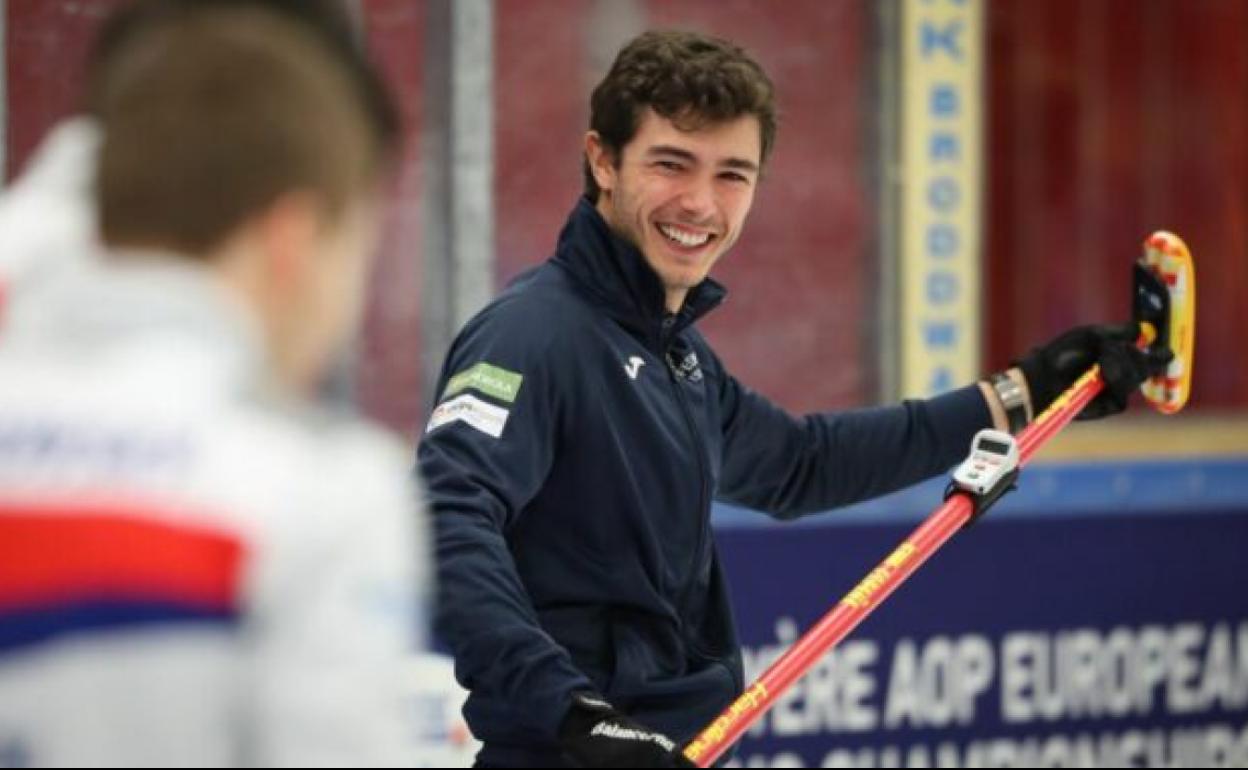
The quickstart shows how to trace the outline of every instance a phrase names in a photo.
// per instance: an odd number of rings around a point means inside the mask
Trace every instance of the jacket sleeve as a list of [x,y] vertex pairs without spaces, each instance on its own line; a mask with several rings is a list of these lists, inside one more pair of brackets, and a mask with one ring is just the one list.
[[779,518],[792,518],[849,504],[895,491],[947,470],[966,455],[975,432],[991,425],[991,416],[981,391],[975,384],[928,400],[909,400],[897,405],[794,417],[742,385],[720,368],[719,392],[724,440],[719,496],[724,500],[769,513]]
[[569,654],[540,627],[537,614],[519,576],[504,534],[538,492],[552,465],[560,420],[560,393],[554,381],[559,371],[547,362],[554,343],[522,314],[488,311],[465,328],[449,354],[438,387],[438,401],[418,450],[419,467],[424,476],[434,517],[438,594],[434,628],[454,654],[457,678],[466,689],[508,702],[517,723],[552,739],[574,692],[595,689],[587,677],[575,667]]

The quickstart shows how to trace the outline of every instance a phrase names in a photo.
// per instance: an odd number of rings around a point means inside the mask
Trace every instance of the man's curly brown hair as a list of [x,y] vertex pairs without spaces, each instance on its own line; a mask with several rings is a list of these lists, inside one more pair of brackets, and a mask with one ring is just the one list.
[[[644,109],[649,108],[686,131],[752,114],[759,120],[762,165],[774,144],[777,125],[773,85],[761,66],[740,47],[726,40],[688,31],[663,30],[645,32],[622,47],[606,77],[596,86],[591,97],[590,129],[596,132],[618,167],[622,150],[636,134]],[[597,202],[600,191],[586,160],[583,167],[586,196]]]

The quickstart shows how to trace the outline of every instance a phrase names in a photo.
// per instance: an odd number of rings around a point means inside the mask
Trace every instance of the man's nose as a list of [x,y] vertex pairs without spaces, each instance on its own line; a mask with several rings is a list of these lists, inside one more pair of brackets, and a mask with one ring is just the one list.
[[682,192],[679,201],[683,214],[696,221],[700,222],[710,218],[713,214],[715,205],[714,200],[713,180],[700,178],[691,180]]

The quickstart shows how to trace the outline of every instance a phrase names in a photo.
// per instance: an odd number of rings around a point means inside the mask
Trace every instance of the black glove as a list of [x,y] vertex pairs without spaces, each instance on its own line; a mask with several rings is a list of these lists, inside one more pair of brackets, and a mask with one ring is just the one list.
[[1012,364],[1020,368],[1028,382],[1034,414],[1040,414],[1094,364],[1100,364],[1105,389],[1075,418],[1079,420],[1096,419],[1119,413],[1126,409],[1130,396],[1149,377],[1163,373],[1173,354],[1168,350],[1142,350],[1136,347],[1139,331],[1138,323],[1119,325],[1102,325],[1078,327],[1068,331],[1042,347],[1036,348]]
[[606,702],[585,694],[575,694],[572,704],[560,727],[559,738],[562,749],[578,764],[589,767],[661,767],[666,768],[697,767],[681,754],[681,749],[668,737],[645,727],[618,712]]

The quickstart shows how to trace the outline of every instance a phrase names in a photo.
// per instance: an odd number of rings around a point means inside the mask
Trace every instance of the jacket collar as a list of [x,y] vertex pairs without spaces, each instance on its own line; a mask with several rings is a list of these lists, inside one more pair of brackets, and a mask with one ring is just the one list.
[[664,290],[661,281],[637,247],[611,230],[592,202],[586,197],[581,197],[561,232],[553,262],[561,267],[619,323],[665,346],[674,335],[711,311],[726,298],[726,288],[708,277],[690,291],[680,311],[673,316],[666,311]]

